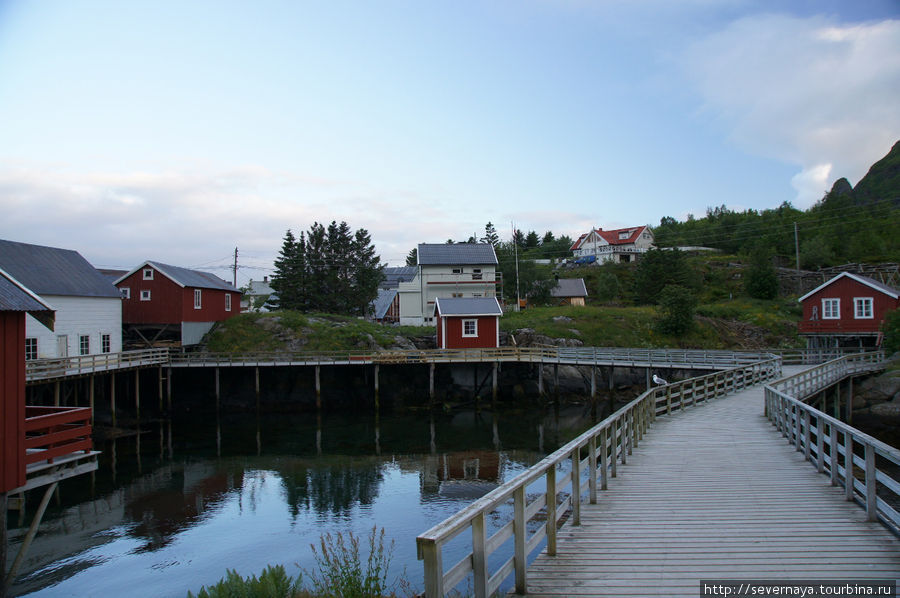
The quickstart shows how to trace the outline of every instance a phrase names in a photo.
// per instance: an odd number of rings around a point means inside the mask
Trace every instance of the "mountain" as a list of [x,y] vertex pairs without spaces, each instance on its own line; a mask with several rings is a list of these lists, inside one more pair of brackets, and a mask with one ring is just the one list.
[[[884,200],[891,200],[894,206],[900,206],[900,141],[897,141],[886,156],[872,165],[868,172],[857,184],[852,190],[853,201],[858,205],[867,205]],[[842,180],[846,183],[846,179],[839,179],[832,189],[832,193]],[[845,191],[842,185],[841,192]]]

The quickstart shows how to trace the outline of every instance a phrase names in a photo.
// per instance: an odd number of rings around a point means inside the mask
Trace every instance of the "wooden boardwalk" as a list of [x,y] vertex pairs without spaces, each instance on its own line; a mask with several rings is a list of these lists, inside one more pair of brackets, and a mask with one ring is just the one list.
[[[724,579],[819,580],[900,579],[900,540],[879,522],[867,522],[865,510],[845,500],[843,488],[831,486],[828,476],[821,475],[780,434],[763,415],[764,395],[762,385],[668,416],[660,416],[599,499],[597,505],[581,504],[581,526],[566,526],[559,530],[557,557],[540,554],[527,571],[528,596],[701,596],[700,580]],[[785,367],[785,376],[801,369]]]

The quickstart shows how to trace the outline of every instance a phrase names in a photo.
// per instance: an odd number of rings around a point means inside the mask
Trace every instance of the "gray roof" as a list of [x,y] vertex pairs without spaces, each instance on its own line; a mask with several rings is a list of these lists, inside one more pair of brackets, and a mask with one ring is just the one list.
[[377,296],[373,303],[374,319],[383,319],[398,293],[397,289],[379,289]]
[[182,287],[216,289],[234,292],[238,292],[235,287],[213,274],[201,271],[174,266],[153,261],[147,261],[120,278],[115,282],[120,282],[129,276],[149,265],[169,278],[174,282]]
[[0,267],[23,285],[38,295],[121,298],[120,293],[113,284],[89,263],[76,251],[4,240],[0,240]]
[[496,298],[492,297],[488,298],[483,297],[479,298],[436,298],[436,309],[443,316],[453,315],[451,316],[502,315],[502,310]]
[[0,270],[0,311],[27,312],[43,323],[50,329],[54,329],[54,310],[31,291],[6,273]]
[[380,286],[383,289],[388,289],[397,288],[400,282],[408,282],[414,279],[417,273],[417,267],[413,266],[405,266],[401,267],[386,267],[383,271],[385,277]]
[[586,288],[583,277],[576,279],[559,279],[557,284],[551,291],[551,296],[563,298],[568,297],[587,297],[588,294]]
[[456,244],[419,244],[417,249],[418,265],[497,265],[498,261],[493,246],[485,243],[458,243]]

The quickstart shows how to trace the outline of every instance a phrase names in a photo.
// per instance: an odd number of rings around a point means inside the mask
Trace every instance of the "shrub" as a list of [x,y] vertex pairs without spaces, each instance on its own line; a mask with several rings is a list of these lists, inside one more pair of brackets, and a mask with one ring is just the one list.
[[[252,575],[246,579],[242,577],[234,570],[228,570],[226,577],[208,588],[202,586],[196,598],[294,598],[307,595],[301,591],[301,575],[295,580],[286,574],[284,567],[280,565],[267,567],[258,578]],[[188,598],[195,597],[192,593],[188,591]]]
[[393,541],[386,548],[384,528],[379,532],[375,526],[368,537],[369,554],[364,564],[360,556],[360,538],[348,531],[346,539],[341,532],[333,536],[328,532],[320,537],[319,547],[311,546],[319,571],[307,572],[312,581],[314,594],[318,596],[341,598],[378,598],[388,593],[387,575],[394,548]]
[[677,285],[669,285],[664,288],[660,294],[659,299],[660,316],[656,323],[658,331],[664,334],[681,335],[689,331],[693,326],[693,320],[697,302],[690,290]]
[[900,310],[893,310],[887,314],[881,328],[884,335],[883,347],[887,355],[891,355],[900,350]]

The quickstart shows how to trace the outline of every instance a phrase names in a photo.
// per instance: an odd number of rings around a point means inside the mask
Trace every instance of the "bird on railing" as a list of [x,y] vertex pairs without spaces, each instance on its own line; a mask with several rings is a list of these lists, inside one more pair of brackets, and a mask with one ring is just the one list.
[[653,374],[652,379],[653,382],[657,385],[664,385],[668,384],[667,381],[655,374]]

